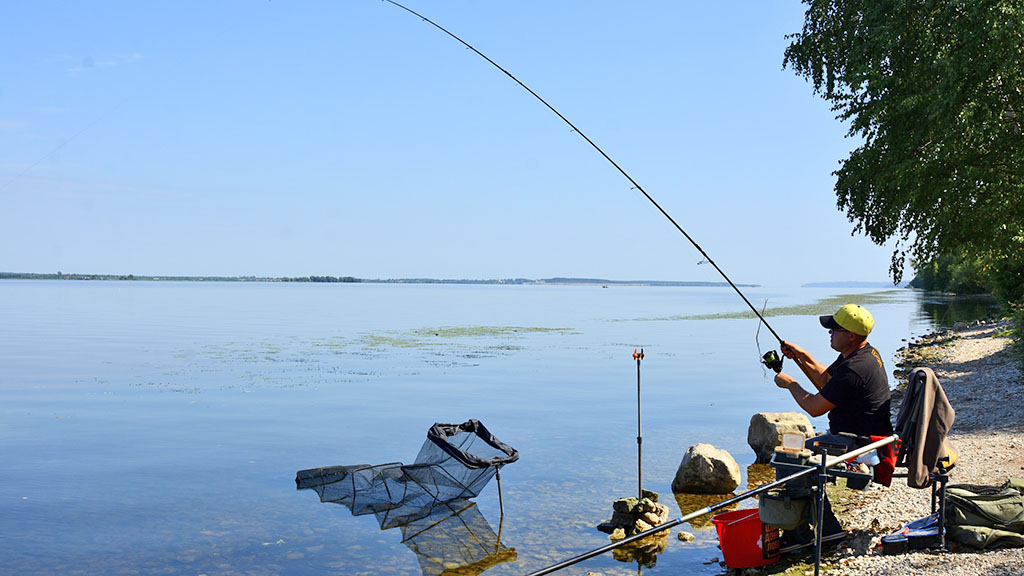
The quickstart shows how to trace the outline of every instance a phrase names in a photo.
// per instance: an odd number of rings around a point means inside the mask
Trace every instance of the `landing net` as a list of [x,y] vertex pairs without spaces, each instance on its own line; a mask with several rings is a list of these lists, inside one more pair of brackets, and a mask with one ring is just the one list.
[[440,503],[476,497],[502,466],[519,459],[518,451],[498,440],[479,420],[470,420],[461,424],[433,424],[413,464],[395,462],[377,465],[332,466],[299,471],[296,477],[297,489],[315,489],[322,501],[344,504],[354,515],[375,514],[385,529],[430,513],[431,508]]
[[375,514],[382,530],[397,527],[401,529],[403,543],[416,553],[424,576],[473,576],[495,565],[516,560],[515,549],[505,547],[492,529],[470,498],[476,497],[501,467],[518,459],[518,452],[495,437],[476,419],[460,424],[434,424],[413,464],[397,462],[375,465],[332,466],[299,471],[296,476],[297,489],[312,489],[318,493],[322,502],[344,504],[355,515]]

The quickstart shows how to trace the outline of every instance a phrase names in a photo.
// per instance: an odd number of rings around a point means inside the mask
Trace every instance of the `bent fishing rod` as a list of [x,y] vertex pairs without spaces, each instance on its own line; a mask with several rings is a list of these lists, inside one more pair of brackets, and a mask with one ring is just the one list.
[[[818,471],[823,466],[826,470],[838,464],[899,440],[899,436],[894,434],[890,436],[832,458],[823,458],[821,465],[813,465],[791,475],[698,510],[612,543],[531,573],[527,576],[543,576],[612,550],[671,528],[693,519],[734,504]],[[815,531],[820,535],[820,529]]]
[[[646,190],[593,141],[555,108],[534,91],[507,70],[458,36],[421,14],[393,0],[383,0],[414,15],[438,29],[468,48],[509,77],[543,104],[578,134],[610,163],[668,219],[675,227],[698,251],[707,263],[711,264],[735,291],[762,323],[775,337],[780,344],[784,341],[769,324],[762,315],[718,265],[705,251]],[[770,352],[764,356],[764,362],[774,369],[770,364],[771,360],[777,360],[781,370],[781,358],[777,356],[768,357],[774,352]]]

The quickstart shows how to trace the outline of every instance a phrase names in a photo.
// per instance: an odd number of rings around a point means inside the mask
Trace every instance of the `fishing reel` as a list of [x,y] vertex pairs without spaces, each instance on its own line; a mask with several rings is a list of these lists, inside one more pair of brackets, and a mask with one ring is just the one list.
[[780,373],[783,365],[783,358],[780,353],[773,350],[770,350],[762,356],[761,363],[771,369],[776,373]]

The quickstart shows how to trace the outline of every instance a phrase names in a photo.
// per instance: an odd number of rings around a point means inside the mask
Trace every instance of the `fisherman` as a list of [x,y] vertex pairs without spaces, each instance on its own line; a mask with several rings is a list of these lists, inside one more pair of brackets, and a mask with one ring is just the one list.
[[[828,367],[817,361],[806,350],[791,342],[782,342],[781,351],[788,358],[792,359],[815,387],[816,393],[807,392],[791,375],[781,372],[774,377],[776,385],[789,391],[798,405],[813,418],[828,413],[829,432],[808,440],[805,447],[828,446],[833,455],[849,451],[863,442],[854,437],[890,436],[893,432],[890,416],[890,392],[886,372],[879,352],[866,341],[874,325],[874,317],[864,308],[855,304],[846,304],[833,314],[818,317],[821,325],[829,330],[831,348],[840,354]],[[809,522],[792,530],[783,531],[780,551],[792,551],[812,543],[813,529]],[[842,540],[846,534],[832,512],[830,504],[825,496],[822,542]]]
[[840,354],[829,367],[820,363],[801,347],[789,342],[782,342],[781,351],[786,357],[792,359],[811,382],[817,391],[813,394],[807,391],[791,376],[785,373],[776,374],[775,381],[777,386],[788,390],[801,408],[814,418],[828,412],[830,437],[815,439],[835,444],[844,444],[836,435],[846,433],[861,436],[887,436],[893,433],[890,417],[890,391],[886,372],[879,352],[866,341],[874,325],[874,318],[864,307],[854,304],[843,305],[835,314],[818,317],[821,325],[829,330],[831,348]]

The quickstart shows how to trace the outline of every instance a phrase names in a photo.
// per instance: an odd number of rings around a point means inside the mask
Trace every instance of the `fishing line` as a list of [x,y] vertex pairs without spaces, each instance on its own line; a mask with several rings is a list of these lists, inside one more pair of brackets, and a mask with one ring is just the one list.
[[34,162],[28,165],[5,181],[0,183],[0,193],[8,187],[16,181],[22,178],[41,164],[47,159],[56,157],[59,152],[74,140],[112,114],[120,109],[128,101],[127,97],[113,106],[109,109],[95,117],[87,124],[75,132],[71,136],[62,139],[48,152],[40,157]]
[[421,14],[393,0],[383,0],[414,15],[438,29],[468,48],[509,77],[543,104],[569,126],[572,130],[578,134],[610,163],[668,219],[675,227],[700,253],[706,262],[712,265],[728,283],[759,319],[781,344],[782,339],[736,285],[690,235],[656,202],[652,196],[606,153],[594,142],[561,113],[534,91],[503,67],[453,33]]
[[[777,374],[781,372],[783,362],[783,358],[780,354],[773,350],[761,355],[761,351],[759,340],[759,335],[761,324],[758,324],[758,327],[755,333],[755,343],[758,349],[758,353],[761,357],[761,363],[765,366],[773,370]],[[761,311],[762,317],[767,307],[768,300],[766,299]]]

